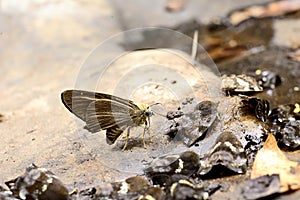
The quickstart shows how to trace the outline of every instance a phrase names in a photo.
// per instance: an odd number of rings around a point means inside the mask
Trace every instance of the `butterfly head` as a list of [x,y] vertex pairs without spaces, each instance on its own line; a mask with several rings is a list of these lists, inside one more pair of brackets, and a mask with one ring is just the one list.
[[149,106],[148,106],[144,113],[147,117],[151,117],[153,114],[153,110],[152,112]]
[[149,105],[145,104],[137,104],[140,109],[144,111],[144,115],[147,117],[151,117],[153,115],[153,111],[151,109]]

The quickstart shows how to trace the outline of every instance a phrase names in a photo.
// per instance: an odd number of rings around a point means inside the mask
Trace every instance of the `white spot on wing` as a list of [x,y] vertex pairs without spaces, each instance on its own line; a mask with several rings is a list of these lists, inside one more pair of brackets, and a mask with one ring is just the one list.
[[184,166],[184,162],[180,159],[179,160],[179,166],[175,171],[175,173],[180,173],[182,170]]
[[128,184],[126,182],[122,182],[122,184],[120,190],[117,192],[121,194],[126,194],[127,193],[129,188],[128,189]]
[[232,152],[237,153],[236,149],[237,148],[233,146],[230,142],[227,141],[223,143],[228,147],[229,147]]
[[213,153],[221,144],[221,142],[218,142],[214,147],[212,150]]

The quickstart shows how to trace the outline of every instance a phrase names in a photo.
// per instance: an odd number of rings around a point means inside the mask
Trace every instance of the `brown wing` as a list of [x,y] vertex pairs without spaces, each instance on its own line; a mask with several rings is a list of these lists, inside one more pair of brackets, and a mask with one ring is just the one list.
[[86,110],[88,106],[91,102],[95,101],[95,93],[86,92],[84,91],[72,90],[68,90],[61,93],[61,98],[63,103],[67,109],[79,118],[85,121]]
[[102,93],[98,93],[86,91],[78,90],[67,90],[63,92],[62,91],[61,98],[63,103],[68,110],[78,117],[84,121],[85,121],[86,113],[87,107],[88,109],[89,104],[97,100],[105,99],[121,103],[122,104],[132,108],[133,109],[139,109],[137,105],[134,104],[131,100],[127,100],[122,98],[107,94]]
[[101,130],[105,130],[114,127],[121,127],[125,126],[126,127],[135,125],[134,124],[134,122],[131,116],[133,116],[137,112],[133,109],[123,104],[118,102],[105,99],[101,99],[91,103],[89,105],[86,112],[86,120],[87,128],[92,132],[97,132]]
[[105,130],[113,127],[117,125],[118,127],[127,126],[132,126],[134,121],[140,118],[143,112],[140,108],[131,101],[122,98],[107,94],[90,92],[86,91],[78,90],[67,90],[62,93],[61,96],[62,101],[68,110],[81,119],[87,123],[87,128],[92,132],[97,132],[101,130]]
[[109,128],[106,131],[106,140],[107,144],[111,144],[109,145],[113,144],[124,131],[127,127],[122,127],[120,128],[117,126]]

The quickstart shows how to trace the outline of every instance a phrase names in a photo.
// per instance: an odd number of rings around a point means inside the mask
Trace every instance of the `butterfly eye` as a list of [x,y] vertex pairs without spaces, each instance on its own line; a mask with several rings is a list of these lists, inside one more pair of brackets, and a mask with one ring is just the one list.
[[153,115],[152,111],[147,109],[145,112],[145,114],[148,118],[149,117]]

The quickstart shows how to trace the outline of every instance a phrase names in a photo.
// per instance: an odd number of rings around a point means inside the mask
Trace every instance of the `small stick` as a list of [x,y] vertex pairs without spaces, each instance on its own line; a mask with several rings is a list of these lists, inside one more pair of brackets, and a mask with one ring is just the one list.
[[191,54],[193,65],[196,63],[196,59],[198,44],[198,30],[195,30],[193,37],[192,50],[192,54]]

